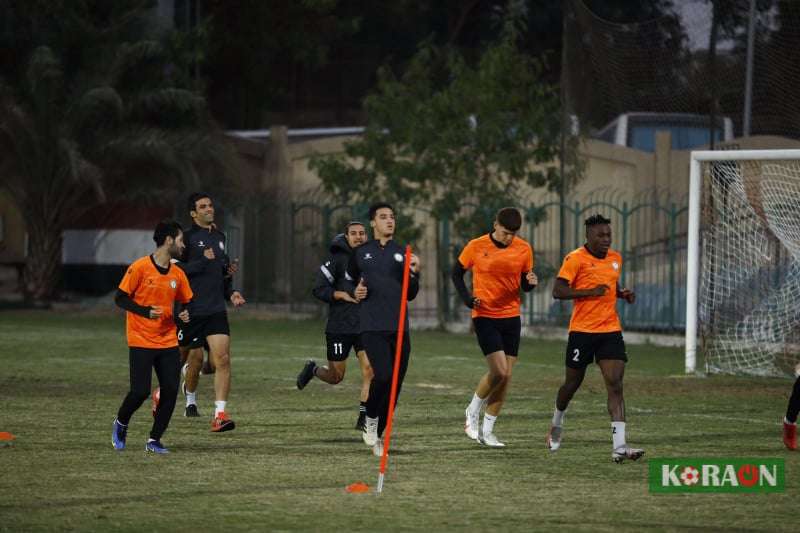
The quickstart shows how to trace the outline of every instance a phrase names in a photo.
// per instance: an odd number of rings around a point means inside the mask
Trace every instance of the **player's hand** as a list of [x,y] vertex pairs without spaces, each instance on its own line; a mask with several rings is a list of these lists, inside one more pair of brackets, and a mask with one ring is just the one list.
[[359,281],[359,282],[354,291],[354,295],[355,299],[359,302],[367,298],[368,294],[368,290],[365,284],[362,276]]
[[473,297],[471,301],[471,305],[467,307],[469,307],[472,309],[478,308],[481,304],[481,300],[479,298],[475,297]]
[[360,302],[355,298],[345,291],[335,291],[333,296],[334,300],[339,300],[351,303],[355,303],[356,304]]
[[538,278],[532,269],[526,275],[526,279],[529,285],[536,286],[538,285]]
[[188,323],[190,319],[188,310],[186,309],[185,309],[179,313],[178,317],[182,322],[187,323]]
[[240,259],[236,258],[228,265],[227,270],[227,274],[228,276],[232,276],[236,274],[238,272],[239,268],[239,260]]
[[230,300],[234,307],[239,307],[245,304],[247,302],[246,301],[239,291],[234,291],[231,296]]
[[626,288],[622,288],[618,293],[618,297],[624,300],[629,304],[633,304],[635,301],[635,295],[634,291]]
[[416,274],[418,273],[421,266],[421,261],[420,263],[419,257],[412,253],[411,255],[410,264],[410,270]]
[[589,290],[588,296],[601,296],[605,295],[609,288],[606,284],[601,284]]
[[149,314],[149,318],[152,319],[158,319],[162,317],[163,312],[160,306],[151,306],[150,309]]
[[203,252],[204,256],[208,259],[211,260],[215,259],[215,254],[213,248],[205,248]]

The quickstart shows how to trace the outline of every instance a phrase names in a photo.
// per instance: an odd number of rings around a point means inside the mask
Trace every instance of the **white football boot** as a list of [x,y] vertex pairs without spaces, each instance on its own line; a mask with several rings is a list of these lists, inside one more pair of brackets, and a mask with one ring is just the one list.
[[371,418],[367,416],[365,420],[365,424],[364,429],[362,433],[362,438],[364,443],[369,446],[375,446],[378,441],[378,418]]
[[485,433],[482,429],[479,433],[478,440],[480,443],[490,447],[497,448],[501,448],[507,446],[498,440],[494,433]]
[[622,463],[627,460],[635,461],[642,457],[645,453],[644,449],[632,448],[626,445],[615,449],[612,453],[612,460],[616,463]]
[[547,434],[546,439],[546,445],[550,452],[556,452],[560,448],[561,442],[562,427],[558,426],[551,426]]

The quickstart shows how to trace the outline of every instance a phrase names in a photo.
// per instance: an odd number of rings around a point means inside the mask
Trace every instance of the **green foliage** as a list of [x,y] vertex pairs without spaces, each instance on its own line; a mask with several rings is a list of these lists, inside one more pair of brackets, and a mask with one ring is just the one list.
[[457,232],[465,234],[488,229],[495,211],[501,206],[522,204],[524,195],[532,188],[560,186],[560,177],[556,162],[561,146],[561,114],[557,88],[541,82],[543,63],[523,53],[518,46],[518,25],[509,22],[500,40],[489,45],[474,66],[453,48],[424,42],[401,76],[384,67],[379,71],[377,89],[364,101],[369,123],[362,138],[348,143],[343,154],[313,157],[310,167],[318,172],[327,191],[343,202],[391,201],[402,213],[413,207],[428,210],[436,216],[454,218]]
[[40,11],[0,4],[0,11],[25,30],[16,46],[24,68],[6,69],[0,84],[0,170],[5,178],[3,183],[22,213],[30,236],[30,253],[25,272],[25,291],[33,299],[46,300],[53,297],[60,259],[61,233],[71,222],[100,205],[124,200],[172,205],[174,196],[204,181],[224,182],[232,174],[233,156],[207,111],[204,98],[165,73],[185,68],[172,62],[173,58],[159,39],[143,32],[152,15],[150,2],[128,1],[113,3],[81,1],[45,3]]

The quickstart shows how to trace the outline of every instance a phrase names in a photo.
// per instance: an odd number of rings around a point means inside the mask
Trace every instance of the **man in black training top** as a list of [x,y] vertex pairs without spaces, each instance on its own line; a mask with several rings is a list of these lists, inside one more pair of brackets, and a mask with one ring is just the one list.
[[186,272],[195,296],[189,309],[191,317],[190,323],[181,328],[179,335],[180,346],[190,348],[185,389],[187,399],[186,416],[197,416],[195,397],[198,378],[203,359],[203,347],[207,342],[212,366],[216,369],[214,380],[215,397],[215,413],[211,423],[211,432],[222,432],[234,429],[235,425],[228,415],[226,408],[231,380],[230,353],[230,333],[226,305],[228,299],[236,308],[246,303],[240,292],[232,288],[232,279],[229,273],[230,261],[225,248],[225,235],[216,228],[214,221],[215,210],[211,198],[206,193],[193,193],[188,200],[188,211],[194,223],[184,236],[185,251],[178,265]]
[[346,271],[352,252],[366,241],[366,228],[361,222],[351,221],[345,228],[345,233],[336,236],[330,246],[331,256],[318,268],[312,293],[316,298],[329,304],[329,312],[325,331],[327,348],[328,366],[317,366],[314,360],[308,360],[297,379],[297,388],[302,390],[314,376],[325,382],[334,385],[341,382],[345,375],[346,361],[349,356],[351,348],[355,350],[361,370],[362,378],[359,413],[355,429],[363,430],[366,416],[366,402],[372,377],[372,370],[359,337],[358,302],[351,294],[355,285],[346,277]]
[[[367,402],[366,422],[362,437],[365,443],[373,449],[373,453],[379,456],[383,454],[382,435],[387,422],[401,299],[403,270],[405,261],[404,248],[392,240],[395,230],[395,215],[392,206],[386,202],[371,205],[369,212],[370,224],[373,230],[373,239],[356,249],[349,262],[347,273],[357,284],[353,296],[358,300],[361,340],[373,370],[373,376]],[[410,356],[410,338],[408,330],[408,319],[406,315],[402,347],[397,392],[398,399]],[[414,300],[419,290],[419,257],[411,255],[407,300]]]

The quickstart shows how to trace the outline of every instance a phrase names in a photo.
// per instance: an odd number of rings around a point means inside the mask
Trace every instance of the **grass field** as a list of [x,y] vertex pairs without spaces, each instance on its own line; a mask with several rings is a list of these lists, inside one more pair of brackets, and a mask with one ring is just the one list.
[[[110,444],[111,422],[129,384],[123,315],[58,314],[50,312],[4,312],[0,314],[0,430],[16,434],[16,445],[0,449],[0,530],[202,531],[209,530],[412,530],[525,531],[551,529],[594,531],[720,529],[750,531],[795,530],[800,459],[782,448],[779,423],[790,387],[790,380],[719,377],[683,378],[681,350],[629,345],[630,362],[625,377],[629,442],[648,451],[643,461],[615,465],[610,460],[610,435],[603,383],[594,367],[567,413],[563,449],[552,456],[543,445],[563,367],[563,343],[524,339],[508,402],[495,429],[508,448],[491,450],[473,443],[463,434],[463,410],[485,365],[472,336],[412,331],[412,358],[397,416],[384,494],[347,494],[343,488],[354,481],[376,482],[378,462],[354,430],[359,382],[357,365],[352,361],[345,381],[335,388],[315,380],[303,391],[295,390],[294,380],[307,356],[323,357],[322,323],[311,321],[269,321],[232,317],[233,389],[229,407],[238,429],[225,434],[210,434],[207,420],[182,417],[183,396],[164,440],[174,453],[151,457],[142,450],[151,422],[148,402],[132,419],[126,452],[114,452]],[[785,494],[650,495],[647,487],[647,457],[748,456],[787,458]],[[199,402],[202,415],[212,414],[212,381],[201,377]]]

